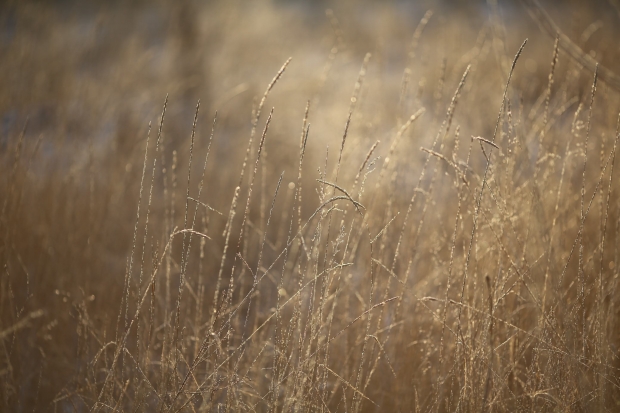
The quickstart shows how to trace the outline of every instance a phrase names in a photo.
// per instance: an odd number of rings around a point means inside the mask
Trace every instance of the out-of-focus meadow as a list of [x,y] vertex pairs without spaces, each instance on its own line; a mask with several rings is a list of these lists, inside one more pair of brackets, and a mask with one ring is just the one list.
[[618,291],[620,212],[616,158],[620,104],[620,4],[617,0],[583,1],[210,1],[144,2],[4,1],[0,14],[0,411],[230,411],[411,412],[616,411],[620,408],[620,302]]

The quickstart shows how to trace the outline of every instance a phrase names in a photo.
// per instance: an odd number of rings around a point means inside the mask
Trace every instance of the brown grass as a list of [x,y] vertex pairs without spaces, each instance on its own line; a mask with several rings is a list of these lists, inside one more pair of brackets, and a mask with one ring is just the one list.
[[[172,4],[83,4],[9,3],[0,12],[0,209],[0,390],[2,411],[295,411],[348,412],[615,411],[620,409],[620,303],[618,296],[620,237],[620,195],[617,190],[620,95],[614,82],[619,60],[616,2],[585,6],[582,2],[498,4],[469,3],[456,8],[435,2],[212,2],[203,5],[189,0]],[[537,26],[562,32],[550,37]]]

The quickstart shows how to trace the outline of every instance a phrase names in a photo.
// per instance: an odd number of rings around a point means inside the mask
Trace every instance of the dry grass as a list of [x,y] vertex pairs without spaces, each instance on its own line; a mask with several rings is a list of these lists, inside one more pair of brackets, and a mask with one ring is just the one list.
[[[314,5],[297,1],[195,3],[188,0],[174,4],[50,5],[34,2],[4,4],[1,14],[0,171],[0,411],[410,411],[414,412],[547,411],[617,411],[620,407],[620,303],[619,299],[620,207],[616,161],[620,96],[614,81],[619,60],[616,1],[586,7],[580,2],[564,2],[564,7],[530,0],[517,4],[474,3],[454,9],[436,2],[337,2]],[[562,31],[555,40],[537,27]]]

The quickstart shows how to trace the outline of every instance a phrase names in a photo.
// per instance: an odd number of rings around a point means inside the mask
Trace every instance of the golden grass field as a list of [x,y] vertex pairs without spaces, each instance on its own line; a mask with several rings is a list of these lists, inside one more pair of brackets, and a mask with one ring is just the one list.
[[0,411],[115,412],[613,412],[620,411],[620,194],[615,164],[620,118],[620,3],[616,0],[582,1],[305,1],[283,0],[184,2],[4,2],[0,11]]

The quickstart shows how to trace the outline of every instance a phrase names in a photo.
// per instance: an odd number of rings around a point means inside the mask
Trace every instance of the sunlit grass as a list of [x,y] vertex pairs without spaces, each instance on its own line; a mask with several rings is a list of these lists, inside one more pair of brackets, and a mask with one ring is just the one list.
[[[335,3],[318,7],[299,2],[237,3],[78,7],[27,4],[5,7],[1,70],[5,86],[0,94],[0,208],[0,387],[5,410],[107,411],[614,411],[620,405],[618,266],[620,215],[615,162],[620,101],[613,69],[618,59],[611,18],[593,7],[574,5],[566,9],[583,16],[572,28],[551,22],[562,10],[541,11],[535,2],[526,0],[514,20],[502,6],[448,8],[436,3],[422,6]],[[561,31],[557,36],[545,34],[536,24]]]

